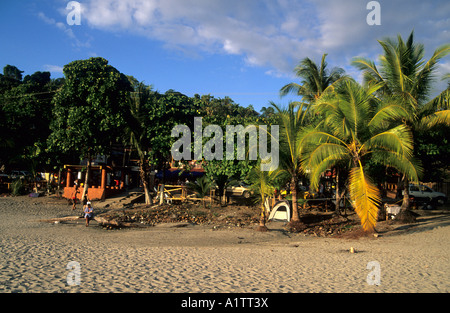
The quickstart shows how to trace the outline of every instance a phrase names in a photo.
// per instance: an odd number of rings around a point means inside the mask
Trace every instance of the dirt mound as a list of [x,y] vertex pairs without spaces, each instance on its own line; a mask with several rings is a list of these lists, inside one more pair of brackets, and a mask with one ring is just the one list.
[[130,209],[117,210],[101,214],[109,219],[113,219],[121,224],[132,223],[139,223],[143,225],[152,226],[162,223],[173,223],[184,222],[196,225],[213,225],[219,227],[223,226],[240,227],[254,226],[259,220],[259,209],[254,207],[239,206],[217,207],[209,208],[194,204],[179,204],[173,205],[152,206],[140,205]]

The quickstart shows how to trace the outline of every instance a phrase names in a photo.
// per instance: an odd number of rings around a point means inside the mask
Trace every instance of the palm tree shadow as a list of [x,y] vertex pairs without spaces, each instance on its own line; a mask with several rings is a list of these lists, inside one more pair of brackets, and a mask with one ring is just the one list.
[[450,213],[445,215],[433,216],[426,216],[417,218],[417,222],[410,224],[404,224],[394,228],[393,230],[389,230],[384,232],[379,232],[388,235],[398,235],[406,233],[416,233],[420,232],[429,231],[439,227],[443,227],[450,226]]

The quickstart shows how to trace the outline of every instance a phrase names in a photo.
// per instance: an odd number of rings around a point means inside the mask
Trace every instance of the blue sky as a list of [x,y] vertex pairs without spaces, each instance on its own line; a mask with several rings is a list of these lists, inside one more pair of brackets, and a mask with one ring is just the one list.
[[[405,0],[379,1],[381,9],[381,25],[368,26],[366,18],[371,11],[366,8],[368,1],[364,0],[175,0],[81,0],[81,25],[68,25],[66,18],[69,11],[65,8],[70,1],[60,0],[1,0],[0,38],[1,46],[0,53],[1,67],[11,63],[29,75],[37,71],[50,71],[53,78],[62,76],[62,67],[72,61],[97,56],[104,57],[121,72],[153,86],[160,93],[172,88],[187,95],[206,94],[221,98],[228,96],[243,106],[253,105],[258,111],[272,101],[284,105],[296,97],[280,98],[278,92],[283,85],[296,80],[292,70],[302,58],[309,57],[319,62],[323,53],[328,53],[329,67],[340,66],[358,80],[360,73],[350,65],[351,57],[364,56],[376,60],[381,50],[377,40],[401,34],[405,39],[414,28],[417,42],[424,43],[428,59],[437,47],[450,41],[450,1]],[[450,71],[450,57],[446,57],[438,67],[438,76]],[[437,79],[436,90],[443,90],[445,83]]]

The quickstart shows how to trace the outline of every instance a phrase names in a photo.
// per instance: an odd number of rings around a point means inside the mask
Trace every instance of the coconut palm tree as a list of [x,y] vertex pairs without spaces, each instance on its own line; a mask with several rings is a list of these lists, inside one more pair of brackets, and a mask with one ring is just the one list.
[[261,207],[261,211],[259,225],[257,229],[259,231],[267,231],[266,222],[266,209],[265,207],[266,199],[274,194],[274,190],[275,188],[274,183],[277,179],[282,178],[287,172],[281,169],[277,169],[272,171],[261,171],[260,165],[258,164],[251,170],[247,176],[247,180],[251,183],[250,188],[255,196],[255,200],[260,203]]
[[[294,83],[290,83],[281,88],[280,93],[281,96],[285,96],[289,93],[294,93],[302,98],[300,100],[308,105],[303,109],[309,112],[309,108],[315,104],[319,99],[330,94],[332,95],[336,87],[342,82],[350,78],[349,77],[342,68],[335,67],[330,70],[327,67],[328,65],[326,61],[327,54],[323,54],[320,65],[317,65],[314,61],[309,58],[302,59],[294,71],[301,80],[301,84]],[[336,201],[336,206],[339,207],[339,201]],[[320,119],[320,116],[316,116],[316,121]],[[337,199],[339,198],[339,194],[337,194]]]
[[[428,61],[424,61],[424,45],[414,43],[414,32],[412,31],[405,42],[399,34],[396,40],[389,38],[379,41],[384,53],[380,57],[380,69],[373,61],[360,57],[354,58],[352,64],[363,71],[364,83],[369,84],[380,83],[384,86],[377,91],[382,99],[395,98],[407,108],[410,114],[402,119],[414,132],[420,127],[431,127],[439,123],[450,125],[449,97],[450,93],[448,88],[435,98],[429,100],[430,93],[438,62],[444,57],[450,53],[450,44],[443,45],[436,49]],[[403,212],[409,209],[408,181],[405,176],[404,181],[405,190],[402,207]]]
[[311,118],[308,108],[309,107],[306,103],[290,102],[287,108],[282,108],[272,102],[271,104],[274,108],[278,119],[277,123],[279,126],[279,167],[288,173],[289,178],[290,190],[292,197],[292,216],[290,224],[292,228],[295,228],[295,224],[300,222],[298,211],[297,195],[298,191],[298,183],[303,171],[301,165],[302,153],[301,136],[303,128],[310,124]]
[[292,82],[282,87],[279,95],[284,96],[290,93],[294,93],[299,96],[301,96],[303,101],[312,104],[319,98],[326,89],[340,79],[345,77],[343,69],[336,67],[330,70],[327,69],[327,62],[325,61],[327,54],[323,54],[320,65],[317,65],[314,61],[309,58],[302,59],[299,64],[295,67],[294,71],[297,77],[301,78],[301,84]]
[[378,84],[367,87],[363,87],[353,80],[348,80],[338,88],[333,96],[323,97],[316,103],[314,110],[322,115],[324,120],[315,127],[311,126],[305,128],[300,139],[300,146],[302,146],[302,167],[309,170],[311,189],[317,189],[321,175],[325,170],[338,164],[346,166],[339,169],[348,171],[348,186],[352,203],[365,231],[372,231],[376,225],[378,208],[381,202],[380,192],[367,173],[364,162],[371,157],[375,157],[386,166],[394,167],[414,181],[418,180],[420,169],[412,158],[413,144],[411,131],[405,123],[392,127],[392,121],[408,115],[407,111],[401,104],[394,102],[382,102],[374,95],[384,84]]

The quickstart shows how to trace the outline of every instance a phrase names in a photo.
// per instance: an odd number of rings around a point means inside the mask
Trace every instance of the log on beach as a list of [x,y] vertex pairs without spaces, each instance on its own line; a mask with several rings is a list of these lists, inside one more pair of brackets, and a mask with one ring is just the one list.
[[[99,225],[104,227],[109,226],[115,228],[135,227],[136,228],[141,227],[145,227],[145,226],[138,223],[123,222],[119,221],[114,218],[108,216],[104,216],[98,215],[100,216],[94,216],[93,219],[98,222]],[[85,218],[81,216],[68,216],[66,217],[37,220],[39,221],[37,222],[56,223],[60,223],[80,220]]]
[[94,218],[93,219],[98,222],[101,226],[108,226],[116,228],[129,227],[134,227],[136,228],[141,227],[145,227],[142,225],[137,223],[123,222],[117,220],[113,218],[109,218],[99,215],[101,216],[94,216]]
[[41,222],[45,222],[52,223],[59,222],[74,221],[80,219],[84,218],[83,217],[77,216],[68,216],[66,217],[59,218],[43,219],[38,221]]

